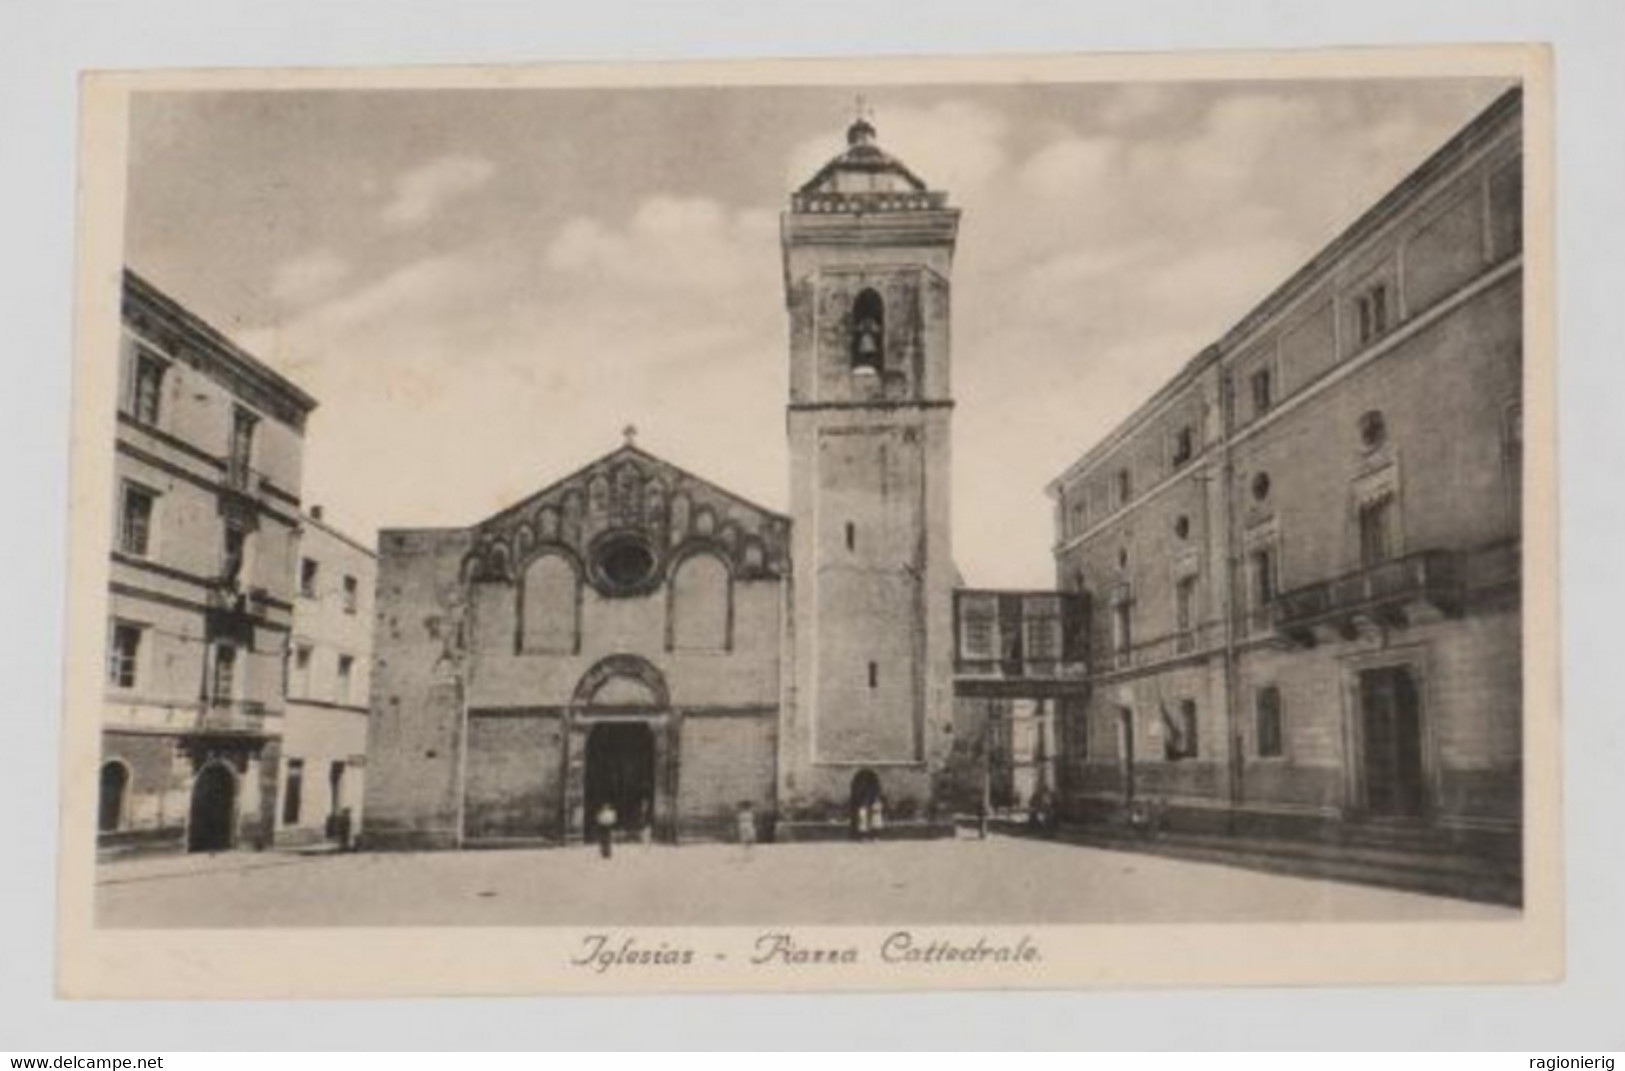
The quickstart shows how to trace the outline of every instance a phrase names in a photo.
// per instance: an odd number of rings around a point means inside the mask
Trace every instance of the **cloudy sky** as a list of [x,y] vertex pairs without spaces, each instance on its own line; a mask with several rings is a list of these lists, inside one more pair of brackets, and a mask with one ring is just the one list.
[[[126,259],[131,266],[321,399],[307,438],[304,498],[362,539],[380,527],[467,525],[619,445],[623,425],[636,423],[642,446],[772,508],[787,509],[786,338],[777,224],[787,193],[843,147],[853,88],[757,89],[147,93],[133,107]],[[1042,486],[1504,89],[1499,81],[1431,81],[892,87],[867,92],[881,143],[964,210],[954,281],[955,556],[970,584],[1042,586],[1051,582],[1051,511]]]

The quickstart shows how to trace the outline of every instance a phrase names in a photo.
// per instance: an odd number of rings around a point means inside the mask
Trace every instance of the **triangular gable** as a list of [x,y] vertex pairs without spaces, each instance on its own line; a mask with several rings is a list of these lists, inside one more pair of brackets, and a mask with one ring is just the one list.
[[699,545],[725,556],[739,577],[784,575],[788,569],[790,519],[628,443],[473,526],[477,539],[473,573],[492,579],[516,577],[523,563],[545,549],[564,551],[586,563],[595,540],[609,532],[641,533],[659,557],[676,557]]

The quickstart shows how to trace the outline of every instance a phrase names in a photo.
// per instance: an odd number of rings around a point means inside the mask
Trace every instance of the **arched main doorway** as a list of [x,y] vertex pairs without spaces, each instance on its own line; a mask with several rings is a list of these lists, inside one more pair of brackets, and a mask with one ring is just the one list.
[[617,827],[623,830],[639,830],[653,822],[655,801],[655,740],[650,725],[639,720],[595,724],[588,733],[585,752],[584,793],[585,817],[583,833],[590,841],[596,829],[596,816],[605,801],[613,807],[617,816]]
[[211,852],[232,848],[236,800],[236,778],[226,766],[218,762],[211,762],[203,767],[194,780],[191,799],[187,843],[189,852]]
[[879,777],[873,770],[865,768],[858,771],[852,779],[850,787],[850,801],[854,811],[873,804],[880,794],[881,788]]
[[128,768],[120,761],[110,761],[103,764],[100,771],[99,788],[98,831],[106,833],[117,831],[123,824],[129,778]]

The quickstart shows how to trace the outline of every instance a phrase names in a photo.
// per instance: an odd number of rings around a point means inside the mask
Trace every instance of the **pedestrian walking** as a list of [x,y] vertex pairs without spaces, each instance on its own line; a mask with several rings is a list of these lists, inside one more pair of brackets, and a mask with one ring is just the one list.
[[605,859],[611,858],[613,847],[613,836],[618,817],[615,808],[609,801],[604,801],[598,810],[595,817],[597,838],[601,857]]
[[884,830],[886,804],[884,795],[882,794],[876,797],[872,805],[872,813],[870,819],[870,839],[878,839]]

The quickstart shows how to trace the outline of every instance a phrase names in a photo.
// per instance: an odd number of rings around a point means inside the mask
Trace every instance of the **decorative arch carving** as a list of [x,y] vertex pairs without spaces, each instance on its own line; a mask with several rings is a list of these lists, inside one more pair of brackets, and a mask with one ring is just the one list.
[[733,589],[734,575],[732,558],[721,545],[706,541],[692,543],[675,557],[670,565],[667,600],[666,648],[675,651],[727,651],[732,649],[734,610]]
[[560,533],[560,517],[558,509],[552,506],[543,506],[537,513],[535,525],[539,541],[544,542],[558,541]]
[[475,579],[493,582],[509,582],[513,579],[511,555],[505,542],[499,540],[493,542],[487,547],[484,556],[484,568]]
[[550,544],[541,546],[525,563],[516,592],[517,601],[515,647],[519,653],[579,654],[581,642],[581,608],[584,574],[580,562],[568,547]]
[[628,679],[642,686],[652,698],[652,706],[659,708],[669,708],[671,704],[670,693],[664,676],[659,669],[642,657],[629,654],[618,654],[605,657],[588,669],[579,681],[572,696],[572,704],[577,707],[593,706],[595,697],[609,684],[616,679]]

